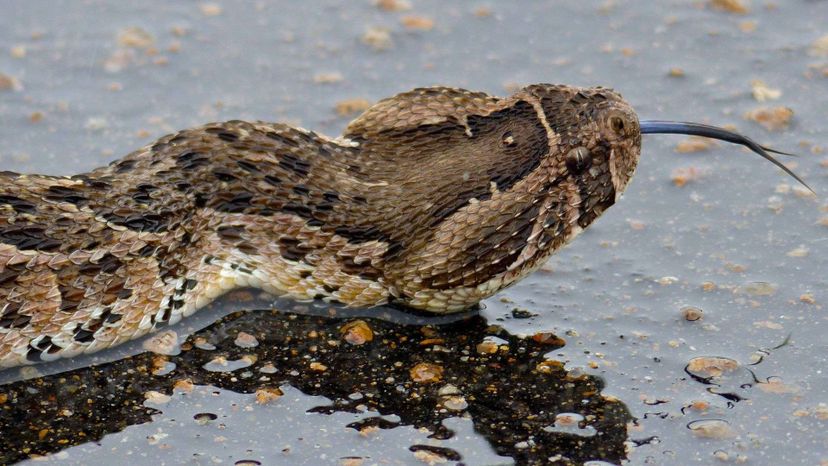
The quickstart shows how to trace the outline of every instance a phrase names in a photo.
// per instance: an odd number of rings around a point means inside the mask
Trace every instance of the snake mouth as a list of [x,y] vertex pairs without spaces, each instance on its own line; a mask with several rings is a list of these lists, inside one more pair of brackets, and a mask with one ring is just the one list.
[[769,153],[793,156],[792,154],[776,150],[759,144],[753,140],[741,134],[714,126],[690,122],[680,122],[656,120],[641,120],[640,125],[641,134],[681,134],[705,137],[724,141],[745,146],[781,169],[813,193],[817,193],[802,179],[786,166]]

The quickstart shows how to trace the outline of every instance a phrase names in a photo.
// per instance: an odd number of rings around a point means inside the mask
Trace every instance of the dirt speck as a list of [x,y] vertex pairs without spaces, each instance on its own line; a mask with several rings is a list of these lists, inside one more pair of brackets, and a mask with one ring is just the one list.
[[493,15],[493,12],[491,8],[487,6],[477,6],[473,11],[474,16],[478,17],[479,18],[485,18],[489,17]]
[[674,150],[678,153],[692,153],[705,151],[710,149],[717,144],[711,139],[697,136],[690,136],[677,144]]
[[337,114],[344,117],[354,115],[362,112],[370,107],[371,103],[369,100],[362,98],[353,98],[338,101],[335,106],[335,110]]
[[813,56],[824,57],[828,57],[828,33],[819,38],[814,41],[811,45],[809,53]]
[[751,33],[755,31],[757,27],[757,23],[755,21],[748,20],[740,22],[738,26],[741,32],[746,33]]
[[764,102],[768,100],[778,100],[782,95],[781,90],[769,87],[767,84],[760,80],[755,80],[751,83],[752,91],[752,95],[755,100],[759,102]]
[[393,43],[390,30],[386,28],[377,26],[373,26],[366,29],[361,38],[362,43],[366,44],[375,50],[380,51],[390,49],[393,45]]
[[129,27],[118,32],[117,41],[119,46],[141,49],[146,49],[153,46],[155,41],[152,35],[143,29],[138,27]]
[[816,304],[816,300],[812,293],[806,293],[801,295],[800,295],[799,299],[801,303],[810,304]]
[[407,29],[413,31],[428,31],[434,28],[434,21],[430,17],[419,15],[405,15],[400,20],[401,24]]
[[11,47],[10,51],[10,55],[14,58],[24,58],[26,55],[27,51],[25,46],[21,45],[16,45]]
[[318,84],[328,84],[340,82],[344,80],[343,75],[339,72],[333,71],[335,72],[326,72],[318,73],[313,77],[313,81]]
[[672,170],[670,177],[674,185],[678,187],[682,187],[691,182],[697,181],[706,175],[706,171],[696,167],[690,166],[686,167],[680,167]]
[[411,9],[411,3],[407,0],[375,0],[374,5],[381,10],[391,12],[407,11]]
[[709,5],[713,8],[720,11],[724,11],[729,13],[740,14],[746,14],[749,12],[749,8],[748,3],[744,0],[709,0]]
[[0,72],[0,91],[7,90],[13,90],[17,91],[22,90],[22,86],[19,80],[9,75]]
[[203,3],[199,5],[200,12],[205,16],[217,16],[223,13],[223,8],[219,5],[215,3]]

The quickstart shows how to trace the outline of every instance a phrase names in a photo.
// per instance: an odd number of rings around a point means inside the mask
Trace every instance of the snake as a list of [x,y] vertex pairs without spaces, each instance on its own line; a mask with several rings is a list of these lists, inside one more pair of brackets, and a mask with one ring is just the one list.
[[394,305],[437,314],[466,310],[529,274],[616,203],[633,177],[640,155],[643,133],[693,134],[745,145],[805,183],[768,153],[777,152],[733,131],[696,123],[642,120],[620,94],[608,88],[537,84],[523,87],[507,98],[451,87],[422,87],[378,101],[349,123],[337,139],[282,123],[232,120],[179,131],[164,137],[104,167],[70,177],[0,172],[0,367],[5,368],[91,353],[129,341],[181,320],[232,289],[249,286],[297,300],[322,300],[355,307]]

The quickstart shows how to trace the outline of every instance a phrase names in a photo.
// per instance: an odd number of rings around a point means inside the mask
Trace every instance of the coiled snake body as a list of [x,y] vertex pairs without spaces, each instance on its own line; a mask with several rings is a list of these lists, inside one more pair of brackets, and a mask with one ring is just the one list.
[[625,190],[639,159],[642,132],[635,112],[616,92],[606,89],[533,84],[506,98],[451,88],[420,88],[379,102],[349,124],[343,136],[334,140],[280,123],[229,121],[173,133],[103,168],[85,174],[62,177],[0,173],[0,367],[50,360],[111,347],[182,319],[229,289],[247,285],[299,299],[323,298],[353,306],[373,306],[390,302],[441,314],[465,309],[521,278],[594,221]]

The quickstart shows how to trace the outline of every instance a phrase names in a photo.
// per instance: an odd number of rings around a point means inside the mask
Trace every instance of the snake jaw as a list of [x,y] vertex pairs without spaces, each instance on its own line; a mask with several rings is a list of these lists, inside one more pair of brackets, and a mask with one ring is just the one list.
[[791,156],[795,155],[763,146],[745,136],[738,133],[714,126],[690,122],[681,122],[657,120],[640,120],[640,126],[641,134],[681,134],[698,136],[715,139],[742,145],[774,164],[814,194],[817,194],[806,182],[769,153]]

